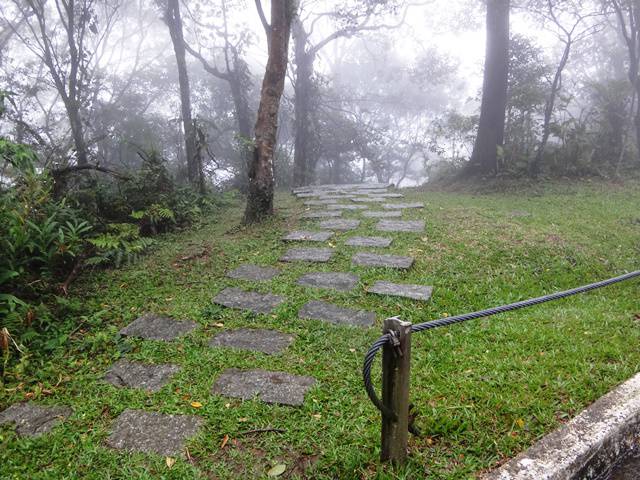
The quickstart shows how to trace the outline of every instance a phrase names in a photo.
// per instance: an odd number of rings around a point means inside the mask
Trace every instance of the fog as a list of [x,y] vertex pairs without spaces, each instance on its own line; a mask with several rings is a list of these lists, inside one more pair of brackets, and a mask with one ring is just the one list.
[[[301,1],[293,24],[284,94],[280,106],[274,169],[276,189],[303,183],[332,183],[374,180],[409,186],[456,173],[470,160],[480,112],[486,45],[485,3],[467,0],[384,1]],[[185,178],[184,130],[176,59],[162,1],[87,0],[75,4],[76,42],[81,49],[76,73],[72,73],[70,44],[65,34],[66,2],[7,0],[0,6],[1,25],[0,89],[5,94],[0,134],[35,148],[43,165],[57,169],[78,164],[78,134],[71,125],[81,122],[87,162],[123,172],[139,167],[140,152],[158,151],[177,178]],[[600,174],[606,169],[617,172],[638,155],[631,138],[634,97],[628,70],[628,54],[614,6],[620,2],[559,1],[529,1],[510,4],[510,67],[504,138],[498,161],[500,173],[527,174],[543,139],[545,171],[552,175]],[[183,1],[181,11],[192,115],[203,140],[203,180],[212,189],[246,188],[246,143],[251,143],[267,56],[267,38],[254,1]],[[304,178],[293,179],[297,148],[306,163]],[[570,52],[557,82],[553,82],[570,33]],[[302,79],[300,72],[300,45],[304,46],[310,64]],[[70,119],[68,102],[77,104],[77,119]],[[67,98],[73,75],[77,75],[77,91]],[[615,135],[605,152],[600,136]],[[54,73],[45,58],[48,45]],[[262,7],[268,18],[271,5],[266,1]],[[555,98],[545,120],[552,91]]]

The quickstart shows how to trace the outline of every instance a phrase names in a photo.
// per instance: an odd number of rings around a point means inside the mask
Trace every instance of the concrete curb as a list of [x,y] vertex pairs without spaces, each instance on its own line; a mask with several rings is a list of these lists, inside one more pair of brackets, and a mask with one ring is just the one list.
[[589,480],[598,478],[609,471],[618,459],[640,442],[640,372],[599,399],[564,426],[546,436],[522,454],[481,478],[489,480]]

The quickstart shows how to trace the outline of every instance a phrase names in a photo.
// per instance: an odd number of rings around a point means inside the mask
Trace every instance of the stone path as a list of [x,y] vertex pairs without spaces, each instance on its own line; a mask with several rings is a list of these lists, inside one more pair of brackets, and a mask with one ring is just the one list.
[[304,395],[316,382],[312,377],[294,375],[283,372],[275,372],[258,369],[250,370],[242,370],[231,368],[224,371],[217,379],[211,393],[246,400],[257,397],[264,402],[295,406],[303,405]]
[[[421,202],[394,203],[389,200],[403,198],[403,194],[391,191],[386,184],[352,184],[303,187],[292,191],[310,209],[302,215],[302,219],[317,220],[317,230],[294,230],[282,237],[283,242],[326,242],[352,248],[389,248],[394,240],[383,236],[353,236],[343,239],[336,233],[356,230],[361,227],[361,220],[341,218],[344,212],[367,219],[380,219],[375,228],[379,231],[399,234],[425,232],[424,220],[401,220],[404,210],[424,208]],[[151,411],[126,409],[114,420],[104,445],[115,449],[164,455],[183,455],[187,442],[200,432],[205,420],[199,415],[169,415]],[[292,406],[302,405],[309,390],[317,386],[315,378],[285,372],[254,369],[226,368],[212,383],[211,394]],[[142,389],[153,395],[170,382],[183,368],[178,364],[147,364],[122,358],[108,368],[102,379],[118,388]],[[269,355],[283,355],[296,339],[289,333],[259,328],[239,328],[221,331],[208,340],[208,348],[224,348]],[[65,406],[43,406],[32,403],[18,403],[0,413],[0,424],[14,423],[19,436],[35,436],[46,433],[73,413]],[[169,342],[178,341],[198,327],[197,322],[176,319],[148,312],[119,331],[122,336]],[[314,300],[306,303],[297,311],[300,320],[317,320],[344,327],[375,327],[377,318],[375,312]],[[271,314],[278,307],[292,300],[272,293],[260,293],[230,286],[217,293],[212,301],[227,308],[238,309],[260,314]],[[303,287],[347,293],[356,291],[361,280],[354,272],[307,272],[297,279],[297,284]],[[429,301],[433,290],[431,286],[389,282],[381,278],[366,287],[362,293],[402,297],[416,301]],[[385,255],[356,250],[352,255],[352,265],[356,267],[380,267],[407,270],[415,263],[411,256]],[[226,274],[230,282],[270,282],[282,273],[280,268],[245,263],[237,266]],[[280,262],[330,262],[338,248],[290,248],[280,258]],[[398,312],[384,312],[390,316]],[[369,210],[370,205],[379,210]]]
[[213,298],[213,302],[229,308],[248,310],[253,312],[266,314],[270,313],[279,305],[284,302],[284,298],[280,296],[269,294],[262,294],[255,292],[247,291],[237,288],[226,288]]
[[285,262],[296,262],[300,261],[324,263],[329,261],[333,254],[333,249],[327,248],[294,248],[286,251],[285,254],[280,257],[280,261]]
[[353,290],[357,285],[359,281],[359,277],[357,275],[349,273],[327,272],[317,272],[315,273],[309,273],[304,275],[297,280],[298,285],[326,289],[331,289],[344,292]]
[[298,313],[299,318],[304,319],[313,319],[341,325],[345,325],[365,327],[370,327],[374,325],[376,317],[375,313],[362,310],[357,310],[338,306],[330,303],[319,301],[311,301],[304,305]]
[[293,342],[294,338],[292,335],[282,333],[277,331],[261,329],[240,329],[224,331],[212,338],[208,345],[211,347],[225,347],[243,350],[247,350],[259,352],[267,354],[274,354],[281,353]]
[[268,281],[279,275],[280,271],[278,269],[271,267],[263,267],[250,264],[244,264],[227,273],[227,277],[241,280],[254,281]]
[[168,364],[146,364],[139,362],[133,362],[125,359],[121,359],[110,367],[104,378],[105,381],[117,387],[125,387],[142,389],[151,392],[155,392],[159,390],[172,379],[170,378],[181,370],[180,366]]

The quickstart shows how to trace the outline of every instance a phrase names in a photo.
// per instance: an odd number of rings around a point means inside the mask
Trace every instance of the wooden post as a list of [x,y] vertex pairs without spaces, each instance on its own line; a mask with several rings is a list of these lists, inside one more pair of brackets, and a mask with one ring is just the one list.
[[381,458],[383,462],[403,463],[406,459],[407,453],[408,431],[410,371],[411,337],[411,323],[403,321],[395,317],[384,320],[383,334],[392,332],[399,343],[395,347],[390,343],[386,343],[383,348],[382,361],[382,401],[387,410],[395,413],[395,419],[382,416]]

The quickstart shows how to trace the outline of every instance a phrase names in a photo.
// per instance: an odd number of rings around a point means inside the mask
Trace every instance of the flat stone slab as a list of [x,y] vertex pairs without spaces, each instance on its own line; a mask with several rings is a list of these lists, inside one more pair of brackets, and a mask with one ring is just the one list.
[[18,403],[10,406],[0,413],[0,425],[12,423],[15,424],[16,434],[21,437],[36,437],[49,432],[59,423],[71,415],[72,411],[69,407],[59,406],[43,406],[29,402],[27,403]]
[[402,211],[366,211],[362,213],[364,217],[373,218],[398,218],[402,216]]
[[382,208],[390,210],[405,209],[425,208],[424,207],[424,203],[420,202],[416,202],[412,203],[395,203],[391,204],[391,203],[382,205]]
[[327,209],[330,210],[348,210],[352,211],[359,210],[367,210],[368,207],[364,205],[354,205],[334,204],[332,205],[327,205]]
[[255,351],[267,354],[275,354],[280,353],[286,349],[295,338],[291,335],[276,331],[261,329],[238,329],[232,330],[224,331],[212,338],[209,343],[209,347],[226,347],[243,350]]
[[381,198],[403,198],[404,196],[403,194],[397,193],[388,193],[384,192],[386,193],[372,193],[369,195]]
[[320,211],[308,212],[302,215],[302,218],[323,218],[342,217],[342,210],[322,210]]
[[134,337],[138,337],[149,340],[172,341],[187,334],[196,328],[198,324],[192,321],[179,321],[171,318],[150,313],[146,313],[118,332],[123,336]]
[[264,267],[251,264],[244,264],[227,273],[227,277],[236,279],[252,281],[268,281],[279,275],[280,271],[278,269],[271,267]]
[[386,199],[377,197],[355,197],[357,198],[352,198],[352,201],[358,203],[382,203],[386,201]]
[[350,273],[328,272],[316,272],[306,274],[298,279],[297,284],[304,286],[342,291],[344,292],[353,290],[357,285],[360,279],[357,275]]
[[218,378],[213,386],[212,393],[234,398],[240,398],[244,400],[248,400],[258,397],[262,402],[294,406],[299,406],[303,404],[305,394],[316,382],[313,377],[293,375],[284,372],[268,371],[260,369],[242,370],[232,368],[224,371]]
[[183,455],[185,442],[197,434],[200,427],[204,422],[202,418],[190,415],[170,415],[140,410],[126,409],[115,421],[111,433],[105,442],[108,447],[133,452],[153,453],[164,456],[170,456]]
[[335,230],[342,231],[346,231],[353,230],[359,227],[361,221],[352,219],[336,219],[332,220],[326,220],[319,223],[319,227],[323,229]]
[[411,257],[392,255],[382,255],[363,252],[358,252],[352,258],[352,263],[357,266],[374,267],[382,267],[402,269],[409,269],[412,265],[415,259]]
[[381,220],[376,226],[377,231],[396,232],[423,232],[425,228],[425,222],[421,220],[413,221],[389,220]]
[[388,247],[392,244],[392,239],[383,237],[370,237],[356,236],[348,239],[344,244],[349,246],[364,247],[376,247],[383,248]]
[[237,288],[226,288],[213,298],[213,302],[229,308],[248,310],[253,312],[266,314],[270,313],[279,305],[285,301],[284,297],[271,294],[262,294],[257,292],[247,291]]
[[321,301],[310,301],[303,306],[298,313],[298,317],[302,319],[310,319],[319,320],[338,325],[342,325],[362,327],[370,327],[375,325],[376,314],[372,312],[341,307],[333,304]]
[[330,260],[334,252],[334,250],[330,248],[292,248],[287,251],[279,260],[283,262],[295,262],[299,261],[318,262],[322,263],[327,262]]
[[335,204],[339,201],[337,199],[333,199],[329,198],[331,199],[325,199],[309,200],[304,202],[304,205],[311,206],[322,206],[331,204]]
[[105,375],[104,380],[109,383],[118,387],[138,388],[151,392],[155,392],[161,389],[165,384],[169,382],[172,376],[181,370],[180,366],[169,364],[149,364],[122,359],[112,365]]
[[377,281],[375,284],[367,289],[368,292],[383,295],[399,296],[416,300],[427,301],[431,298],[433,287],[413,284],[397,284],[385,281]]
[[322,242],[326,241],[334,235],[334,232],[324,231],[294,231],[283,237],[283,240],[288,241],[307,241]]

